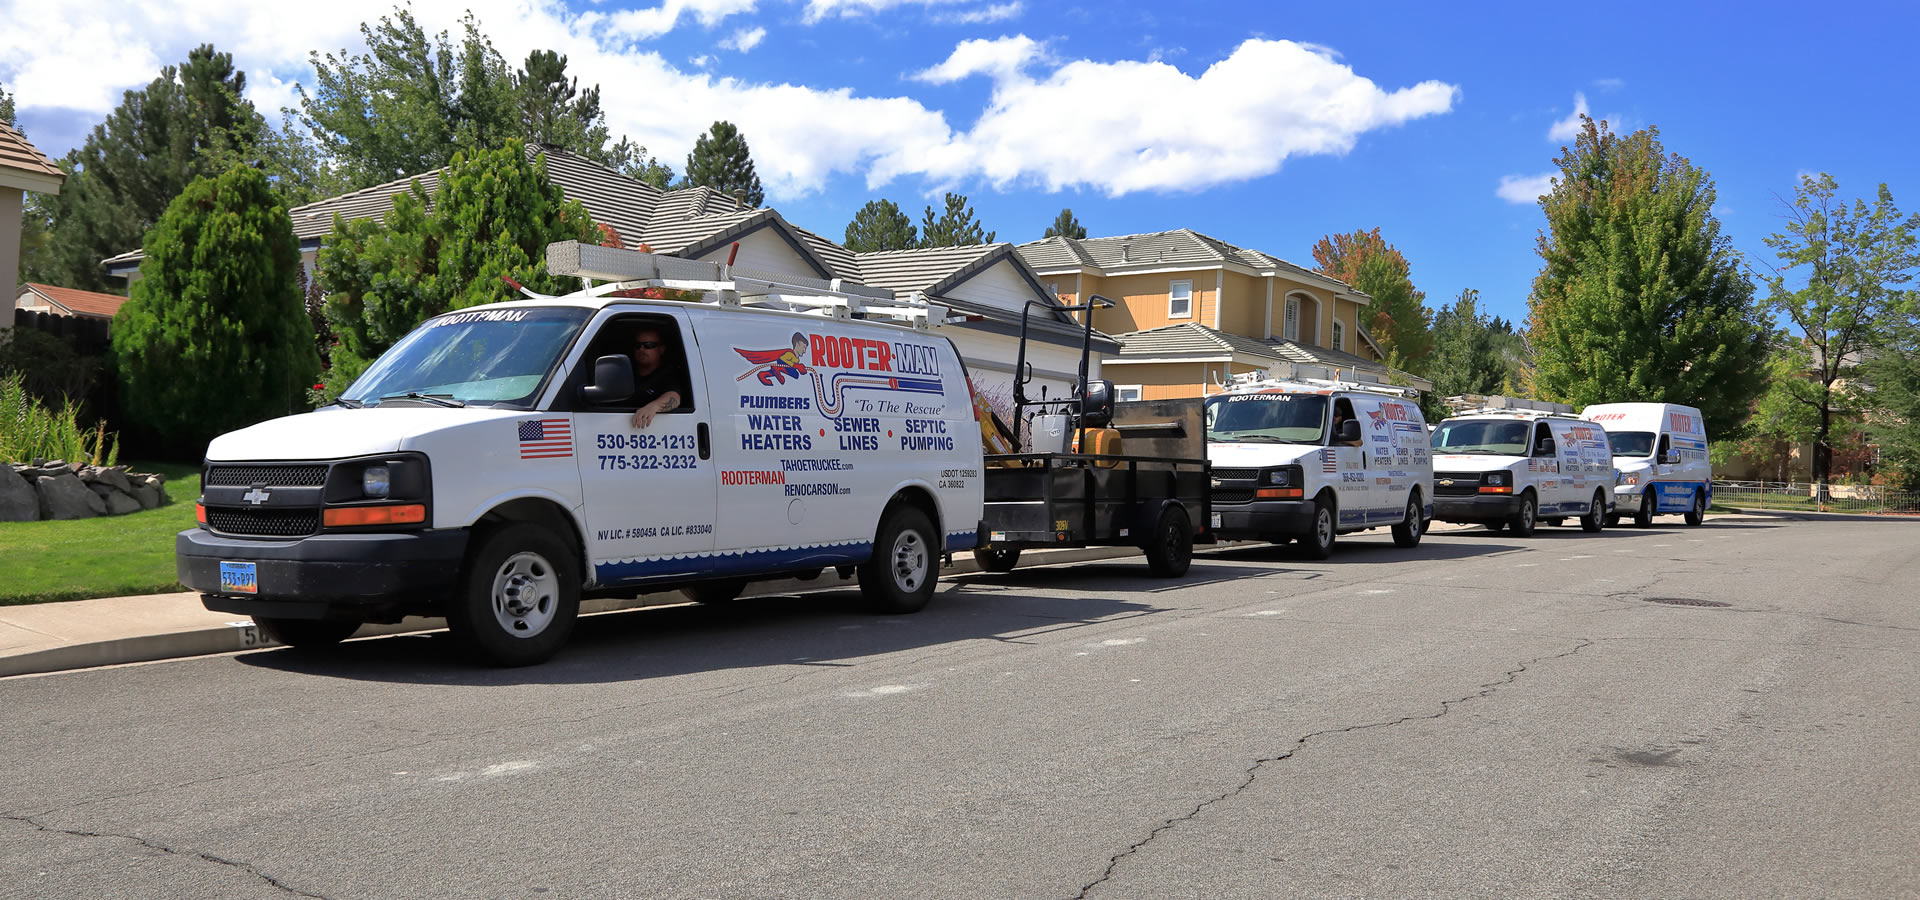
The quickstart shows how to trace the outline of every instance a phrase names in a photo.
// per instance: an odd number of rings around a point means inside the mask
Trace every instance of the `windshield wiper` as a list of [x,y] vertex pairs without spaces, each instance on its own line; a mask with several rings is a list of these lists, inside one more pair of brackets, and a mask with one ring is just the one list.
[[1254,435],[1234,436],[1218,435],[1209,437],[1209,439],[1221,442],[1290,443],[1298,443],[1291,440],[1270,435]]
[[328,406],[337,405],[349,409],[359,409],[364,407],[363,403],[359,401],[341,397],[333,400],[326,404],[323,404],[321,408]]
[[438,406],[453,408],[461,408],[467,406],[464,402],[454,399],[449,395],[436,395],[423,393],[415,391],[410,391],[403,394],[391,395],[379,398],[382,402],[392,399],[409,399],[418,400]]

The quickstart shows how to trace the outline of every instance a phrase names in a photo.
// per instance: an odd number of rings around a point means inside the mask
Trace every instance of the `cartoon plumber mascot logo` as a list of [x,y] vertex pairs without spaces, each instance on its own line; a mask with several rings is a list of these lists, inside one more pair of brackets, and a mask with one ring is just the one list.
[[784,384],[788,378],[798,379],[810,371],[803,361],[809,346],[807,335],[796,333],[792,336],[791,349],[757,350],[733,349],[756,367],[735,379],[741,380],[756,375],[760,383],[766,385]]

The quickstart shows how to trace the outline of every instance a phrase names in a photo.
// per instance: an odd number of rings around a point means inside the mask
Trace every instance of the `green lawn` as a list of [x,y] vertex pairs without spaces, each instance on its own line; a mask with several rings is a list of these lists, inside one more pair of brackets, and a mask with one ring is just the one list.
[[0,605],[8,605],[169,592],[185,590],[175,582],[174,534],[195,525],[194,504],[199,494],[200,473],[196,466],[159,463],[133,463],[131,471],[163,474],[170,505],[121,516],[80,520],[0,523]]

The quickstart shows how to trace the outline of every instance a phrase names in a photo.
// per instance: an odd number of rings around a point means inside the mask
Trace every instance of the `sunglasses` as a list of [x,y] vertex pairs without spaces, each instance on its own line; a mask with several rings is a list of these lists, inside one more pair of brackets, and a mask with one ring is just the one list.
[[661,348],[665,343],[658,341],[639,341],[634,343],[635,349],[642,349],[651,350]]

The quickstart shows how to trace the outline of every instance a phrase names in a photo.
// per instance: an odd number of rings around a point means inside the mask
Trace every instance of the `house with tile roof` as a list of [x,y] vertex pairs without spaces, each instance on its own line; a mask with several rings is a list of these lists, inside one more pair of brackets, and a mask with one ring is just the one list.
[[1350,286],[1264,252],[1238,247],[1188,228],[1161,232],[1085,239],[1053,237],[1020,245],[1016,250],[1050,289],[1069,304],[1095,294],[1114,300],[1115,307],[1096,311],[1094,325],[1122,343],[1120,353],[1104,359],[1106,377],[1114,381],[1123,399],[1163,399],[1205,396],[1236,373],[1294,363],[1361,372],[1382,380],[1402,380],[1422,387],[1424,380],[1388,370],[1382,352],[1362,324],[1372,298]]
[[122,296],[35,283],[21,284],[15,300],[15,308],[32,311],[90,319],[111,320],[128,298]]
[[[2,296],[14,296],[19,274],[19,250],[24,208],[24,191],[58,194],[67,174],[36,148],[18,131],[5,122],[0,122],[0,290],[6,291]],[[13,314],[0,315],[0,329],[13,327]]]

